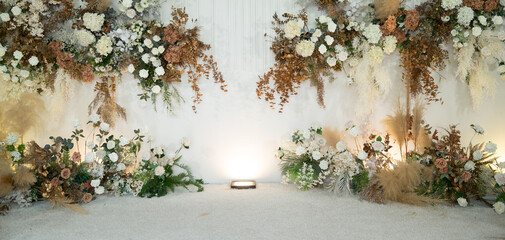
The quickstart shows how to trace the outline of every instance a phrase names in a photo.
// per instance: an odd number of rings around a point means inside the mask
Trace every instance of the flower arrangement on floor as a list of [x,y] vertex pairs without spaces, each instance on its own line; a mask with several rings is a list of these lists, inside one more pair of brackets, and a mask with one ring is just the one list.
[[[90,105],[90,113],[95,110],[108,124],[113,124],[115,116],[125,117],[125,109],[115,102],[115,95],[118,78],[127,71],[134,75],[143,92],[138,95],[144,100],[151,100],[155,104],[158,97],[162,99],[168,109],[172,109],[174,103],[182,100],[174,83],[181,82],[184,74],[188,75],[188,81],[193,91],[193,109],[196,113],[196,105],[202,101],[202,95],[197,83],[202,77],[211,78],[226,92],[226,85],[213,58],[204,52],[211,47],[199,40],[199,28],[187,28],[189,18],[184,9],[173,9],[171,22],[165,26],[160,23],[159,16],[160,2],[156,0],[120,0],[114,5],[111,1],[91,0],[75,2],[66,0],[49,1],[43,0],[28,1],[22,0],[4,1],[0,4],[0,80],[3,86],[0,95],[4,97],[14,97],[23,92],[42,92],[55,89],[55,85],[66,86],[69,78],[92,83],[97,75],[100,79],[95,85],[96,97]],[[67,91],[64,86],[61,91]]]
[[310,80],[312,86],[316,86],[319,104],[324,107],[324,76],[333,79],[332,71],[344,71],[348,77],[348,82],[356,87],[360,99],[359,114],[369,113],[373,108],[372,104],[382,95],[389,91],[391,84],[390,78],[382,66],[384,56],[394,53],[398,48],[400,55],[400,65],[404,69],[403,80],[408,98],[423,95],[428,102],[442,101],[438,96],[438,86],[431,72],[443,69],[449,53],[443,45],[449,43],[456,49],[458,67],[457,76],[468,83],[470,93],[475,107],[481,103],[484,93],[493,96],[497,78],[491,73],[497,68],[500,75],[505,77],[505,30],[503,22],[505,3],[494,0],[485,1],[435,0],[427,1],[408,11],[402,6],[403,2],[395,0],[385,0],[365,1],[315,0],[316,5],[325,10],[327,14],[316,18],[314,28],[308,27],[308,17],[304,11],[297,15],[283,14],[282,18],[275,14],[273,23],[275,34],[271,48],[275,55],[275,65],[261,77],[257,84],[257,95],[268,102],[273,107],[278,104],[281,112],[291,96],[297,95],[297,89],[303,81]]
[[[93,128],[86,138],[77,120],[74,124],[75,129],[70,138],[50,137],[51,143],[42,146],[33,141],[26,144],[17,144],[20,140],[17,134],[11,132],[0,145],[0,162],[1,166],[0,177],[0,203],[5,212],[8,208],[8,204],[14,202],[23,206],[37,200],[46,200],[51,202],[53,206],[59,204],[69,207],[78,211],[83,211],[74,203],[87,203],[93,200],[96,196],[107,193],[117,195],[132,194],[144,197],[163,196],[179,186],[189,189],[190,184],[194,186],[198,192],[203,191],[203,179],[197,179],[193,176],[189,167],[181,163],[181,149],[189,149],[189,140],[182,141],[180,148],[174,152],[158,147],[146,149],[144,142],[144,137],[138,129],[134,131],[134,137],[128,138],[124,136],[116,137],[109,132],[110,125],[102,121],[99,115],[92,114],[88,123]],[[79,143],[85,141],[85,149],[79,149]]]
[[[326,140],[322,135],[322,129],[313,127],[302,132],[298,130],[292,134],[290,146],[279,148],[277,156],[280,160],[281,169],[284,183],[294,182],[301,190],[308,190],[315,187],[320,187],[340,193],[353,193],[358,194],[360,198],[373,202],[382,203],[393,201],[417,205],[433,204],[445,201],[456,203],[465,208],[472,199],[480,200],[492,208],[499,214],[505,212],[505,182],[504,163],[498,163],[494,154],[497,148],[496,144],[489,142],[475,145],[471,143],[466,147],[462,147],[460,139],[460,133],[455,126],[450,126],[445,135],[439,136],[438,130],[431,133],[429,126],[424,126],[424,134],[430,139],[428,145],[421,149],[417,148],[426,142],[417,140],[415,144],[402,143],[410,146],[417,145],[413,150],[408,150],[401,160],[391,154],[390,135],[383,137],[371,134],[367,139],[360,136],[357,127],[351,124],[345,130],[356,146],[352,147],[341,140],[334,146],[328,144]],[[483,198],[494,191],[497,199],[493,205]],[[479,125],[471,125],[477,134],[485,133]],[[384,124],[392,124],[386,120]],[[405,145],[399,145],[400,150]]]

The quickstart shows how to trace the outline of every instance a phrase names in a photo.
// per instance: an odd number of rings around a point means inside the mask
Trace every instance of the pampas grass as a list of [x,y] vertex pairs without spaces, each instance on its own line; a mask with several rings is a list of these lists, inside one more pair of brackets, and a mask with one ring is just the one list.
[[17,187],[18,188],[23,188],[26,190],[33,184],[37,181],[34,175],[30,170],[28,167],[22,165],[17,167],[15,173],[12,178],[13,185]]
[[387,94],[390,88],[391,84],[389,76],[381,64],[373,64],[365,57],[360,59],[358,64],[355,69],[351,73],[354,79],[358,93],[359,98],[357,110],[356,114],[359,116],[363,116],[372,112],[374,105],[378,100],[382,94],[383,95]]
[[474,110],[475,109],[482,104],[483,98],[485,94],[490,96],[494,99],[496,86],[497,83],[495,77],[491,75],[487,65],[483,59],[479,59],[476,65],[474,70],[470,74],[469,87],[470,93],[472,100]]
[[407,144],[408,131],[407,120],[407,116],[399,101],[398,105],[394,115],[388,115],[385,119],[381,121],[385,127],[387,132],[395,139],[399,146],[400,152],[403,157],[402,147]]
[[375,16],[377,19],[381,19],[386,18],[397,13],[400,7],[401,1],[399,0],[375,0],[374,2],[375,12]]
[[466,79],[469,73],[474,67],[475,61],[473,58],[475,51],[475,38],[471,37],[468,41],[468,45],[459,49],[457,56],[458,65],[457,68],[457,76],[458,76],[460,80],[466,81]]

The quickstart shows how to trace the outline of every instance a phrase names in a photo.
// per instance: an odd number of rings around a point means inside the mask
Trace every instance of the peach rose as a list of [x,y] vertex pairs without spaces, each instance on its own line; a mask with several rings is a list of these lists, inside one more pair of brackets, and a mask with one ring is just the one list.
[[445,144],[440,142],[441,143],[436,143],[436,149],[441,152],[445,150]]
[[72,160],[77,163],[79,163],[81,160],[81,156],[80,152],[74,152],[72,156]]
[[70,177],[71,173],[70,169],[66,168],[62,170],[60,174],[60,176],[64,179],[68,179]]
[[86,193],[86,195],[85,193],[82,200],[84,201],[82,202],[88,203],[92,201],[93,197],[90,193]]
[[466,155],[464,153],[460,153],[458,157],[458,161],[462,162],[463,163],[467,161],[468,161],[468,159]]
[[444,174],[446,174],[448,171],[448,167],[442,167],[444,168],[440,168],[439,171]]
[[440,169],[445,168],[443,167],[447,167],[447,161],[443,158],[438,158],[435,162],[435,166]]
[[461,179],[465,182],[468,182],[469,181],[471,177],[471,173],[467,171],[466,171],[461,175]]
[[53,187],[57,187],[59,184],[59,179],[55,177],[50,181],[51,186]]

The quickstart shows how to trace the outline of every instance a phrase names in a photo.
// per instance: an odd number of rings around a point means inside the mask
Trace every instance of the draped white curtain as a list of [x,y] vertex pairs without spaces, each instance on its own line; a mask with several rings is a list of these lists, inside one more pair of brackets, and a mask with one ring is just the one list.
[[[212,80],[200,82],[204,101],[197,107],[198,115],[191,111],[191,92],[188,84],[182,83],[178,86],[187,102],[175,109],[174,113],[167,113],[160,105],[156,113],[150,103],[139,102],[135,97],[139,90],[131,76],[125,77],[118,87],[118,102],[127,109],[128,121],[119,120],[115,135],[131,136],[133,129],[140,128],[148,130],[147,135],[152,135],[152,145],[163,145],[174,150],[182,137],[189,137],[192,141],[192,147],[184,153],[183,161],[193,168],[195,175],[211,183],[222,183],[234,179],[252,178],[261,181],[281,181],[278,162],[274,157],[277,147],[289,139],[292,130],[305,128],[314,123],[335,127],[341,130],[346,122],[355,120],[356,93],[354,88],[346,85],[345,74],[336,73],[337,80],[326,85],[326,110],[318,106],[315,89],[305,84],[299,90],[300,94],[292,99],[282,114],[270,109],[266,102],[258,100],[255,92],[257,79],[273,65],[273,55],[270,50],[271,40],[263,34],[272,34],[271,25],[273,13],[295,13],[305,4],[295,0],[185,0],[173,1],[167,0],[162,9],[163,21],[168,22],[171,16],[170,6],[186,7],[189,17],[199,19],[195,24],[201,27],[201,39],[212,46],[212,53],[229,86],[229,93],[222,93]],[[485,137],[476,140],[492,140],[505,150],[505,129],[502,122],[505,117],[505,82],[500,82],[495,101],[489,98],[479,110],[473,111],[466,84],[454,79],[455,65],[451,64],[435,77],[441,80],[440,89],[444,101],[443,105],[436,103],[428,107],[426,119],[433,126],[444,127],[451,123],[460,124],[465,141],[470,139],[472,132],[468,126],[472,123],[481,124],[487,131]],[[66,105],[61,108],[53,107],[50,119],[61,119],[61,121],[50,121],[34,135],[35,139],[46,141],[49,135],[68,136],[71,130],[71,121],[79,117],[83,123],[87,118],[87,106],[93,97],[93,85],[75,85],[75,91]],[[377,103],[373,114],[365,119],[370,129],[381,130],[380,119],[392,113],[402,91],[401,70],[398,66],[398,55],[386,57],[385,62],[392,77],[394,86],[390,94]],[[308,9],[310,20],[321,14],[313,7]],[[48,98],[48,103],[54,102],[56,98]]]

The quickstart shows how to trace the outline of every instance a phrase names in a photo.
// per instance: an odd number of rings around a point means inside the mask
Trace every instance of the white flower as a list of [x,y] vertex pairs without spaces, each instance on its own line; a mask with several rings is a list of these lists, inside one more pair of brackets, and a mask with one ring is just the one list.
[[122,136],[119,138],[119,144],[120,146],[124,146],[128,144],[129,142],[129,141],[126,137]]
[[151,51],[152,54],[156,56],[159,54],[158,49],[159,48],[152,48]]
[[321,15],[318,19],[320,23],[327,23],[327,24],[333,20],[330,18],[330,17],[322,15],[322,17]]
[[337,26],[333,21],[330,21],[328,24],[328,31],[334,33],[337,27]]
[[483,155],[483,153],[479,150],[477,150],[473,152],[473,156],[474,160],[478,160],[482,159]]
[[82,18],[85,27],[94,32],[97,32],[101,30],[103,24],[105,19],[103,14],[91,13],[88,12],[84,14]]
[[380,39],[382,36],[382,31],[380,30],[380,26],[375,24],[370,24],[364,29],[363,36],[365,36],[367,39],[369,43],[374,44],[378,43]]
[[155,94],[159,94],[161,90],[161,87],[158,85],[156,85],[152,87],[151,91]]
[[450,16],[444,16],[440,19],[444,22],[448,22],[450,20]]
[[359,129],[356,127],[352,127],[349,131],[350,135],[354,137],[357,137],[359,133]]
[[151,157],[151,153],[148,151],[144,151],[146,152],[143,152],[142,156],[142,160],[147,161],[148,159],[149,161]]
[[103,186],[98,186],[100,187],[95,188],[95,192],[98,196],[99,195],[103,194],[105,190]]
[[320,38],[318,37],[322,36],[322,33],[320,29],[316,29],[313,34],[312,36],[317,37],[315,38]]
[[372,143],[372,146],[375,151],[381,151],[383,150],[385,146],[384,145],[381,141],[376,141]]
[[89,121],[90,121],[95,124],[97,124],[100,120],[100,115],[99,115],[95,113],[89,116]]
[[99,179],[93,179],[95,180],[91,180],[90,184],[92,187],[97,188],[99,185],[100,187],[101,180]]
[[495,143],[489,142],[487,143],[486,143],[484,151],[488,152],[489,153],[495,153],[497,149],[497,145]]
[[7,13],[2,13],[0,14],[0,18],[3,22],[7,22],[11,20],[10,17],[11,16]]
[[133,73],[135,70],[135,68],[133,64],[130,64],[128,67],[128,71],[129,73]]
[[320,162],[319,167],[323,170],[327,170],[329,165],[328,162],[329,161],[324,160]]
[[462,207],[466,207],[468,204],[467,200],[464,198],[461,197],[457,199],[458,204]]
[[158,53],[161,54],[165,51],[165,50],[164,46],[159,46],[158,49]]
[[379,65],[382,63],[384,54],[383,53],[382,48],[381,48],[378,46],[372,46],[366,54],[367,59],[374,65]]
[[503,18],[500,16],[495,16],[492,18],[492,22],[496,25],[500,25],[503,24]]
[[482,56],[483,56],[487,57],[491,55],[491,49],[487,46],[483,47],[480,51]]
[[114,149],[115,145],[116,145],[115,142],[116,141],[110,140],[107,142],[107,149],[112,150],[110,149]]
[[487,18],[485,16],[481,15],[479,16],[477,17],[479,18],[477,18],[480,24],[485,26],[486,24],[487,26]]
[[295,37],[300,36],[301,32],[301,28],[302,29],[304,24],[302,20],[299,21],[289,20],[284,27],[285,38],[292,39]]
[[300,55],[304,57],[307,57],[311,56],[314,50],[315,46],[313,42],[307,40],[303,40],[296,45],[296,52]]
[[160,176],[164,174],[165,172],[165,170],[163,166],[157,166],[155,169],[155,174],[156,176]]
[[16,162],[20,160],[21,158],[21,154],[17,151],[11,151],[10,153],[10,157],[11,156],[13,161]]
[[100,127],[102,130],[107,132],[108,130],[109,132],[110,125],[104,122],[103,121],[100,125]]
[[149,3],[148,0],[142,0],[140,3],[141,7],[144,8],[148,8],[149,7]]
[[494,177],[495,179],[497,184],[501,186],[505,185],[505,174],[503,173],[497,173]]
[[318,160],[322,158],[322,154],[318,151],[314,151],[313,153],[312,151],[312,158],[317,161]]
[[134,18],[136,15],[136,11],[133,9],[129,9],[126,11],[126,15],[130,18]]
[[306,139],[308,139],[312,136],[311,135],[310,131],[306,130],[305,130],[302,135],[304,135],[302,136]]
[[327,47],[323,44],[321,44],[318,49],[321,54],[323,54],[327,52]]
[[112,41],[107,37],[103,36],[97,41],[96,46],[96,48],[98,53],[103,56],[107,56],[108,54],[112,52],[113,48],[112,47]]
[[22,52],[18,50],[16,50],[13,54],[14,58],[18,60],[19,60],[24,56]]
[[336,65],[337,61],[337,59],[333,57],[331,57],[327,58],[327,61],[326,61],[329,66],[332,67]]
[[151,40],[149,39],[145,39],[144,42],[143,42],[146,47],[151,48],[153,47],[153,44]]
[[343,62],[343,61],[347,60],[348,56],[348,53],[344,51],[343,51],[339,53],[338,56],[339,60]]
[[337,151],[342,152],[346,150],[346,145],[343,141],[339,141],[336,145],[336,147]]
[[18,140],[18,135],[14,133],[9,133],[6,138],[6,141],[7,145],[11,145],[15,144]]
[[302,146],[298,146],[296,149],[295,154],[299,156],[304,154],[306,153],[306,149]]
[[389,54],[393,53],[396,49],[397,41],[396,37],[392,36],[386,36],[385,39],[383,49],[384,49],[384,53]]
[[470,125],[474,131],[478,134],[484,134],[484,129],[479,125],[472,124]]
[[121,3],[125,8],[130,8],[132,5],[132,0],[122,0]]
[[499,201],[500,202],[495,202],[497,203],[493,204],[493,207],[496,213],[501,214],[504,212],[505,212],[505,204],[503,202]]
[[331,45],[334,41],[334,38],[330,36],[325,36],[324,41],[325,41],[327,45]]
[[154,42],[158,42],[162,39],[157,35],[154,35],[156,36],[153,36],[153,40]]
[[14,16],[17,16],[21,14],[22,13],[22,9],[17,6],[13,6],[15,7],[11,8],[11,12],[12,12]]
[[147,64],[147,62],[148,64],[150,60],[150,56],[147,52],[145,55],[144,53],[141,57],[142,61]]
[[88,149],[92,149],[94,147],[94,143],[92,142],[87,142],[86,145]]
[[85,160],[87,163],[91,163],[94,162],[95,156],[94,152],[89,152],[88,153],[87,152],[85,156]]
[[149,72],[147,70],[143,69],[139,71],[139,76],[142,78],[147,78],[149,76]]
[[322,138],[319,138],[316,140],[318,145],[321,147],[325,146],[327,142],[326,139],[321,137]]
[[155,70],[155,72],[158,76],[162,76],[166,73],[165,72],[164,68],[160,66],[161,67],[157,67]]
[[464,166],[464,169],[467,171],[473,171],[475,168],[475,163],[472,161],[467,161]]
[[453,9],[458,6],[462,4],[462,0],[442,0],[441,6],[446,10],[450,10]]
[[477,37],[481,35],[482,31],[481,27],[476,26],[478,27],[473,27],[472,30],[472,35]]
[[470,22],[473,20],[474,16],[474,11],[469,7],[465,6],[460,8],[459,7],[457,18],[458,23],[465,26],[469,26]]
[[106,156],[107,152],[104,150],[101,149],[97,151],[96,154],[97,158],[102,159]]
[[317,42],[318,41],[318,37],[312,36],[311,39],[312,42]]
[[31,56],[33,57],[30,57],[28,61],[31,66],[35,66],[38,65],[39,61],[39,59],[35,56]]
[[80,128],[81,126],[80,120],[78,119],[74,119],[72,122],[72,126],[75,128]]
[[73,34],[75,39],[76,39],[78,44],[81,46],[86,47],[93,43],[96,39],[94,35],[90,32],[84,29],[78,29],[80,30],[75,30]]
[[30,74],[30,72],[26,70],[21,70],[19,73],[20,76],[24,78],[28,78]]
[[361,150],[360,152],[359,150],[357,157],[359,158],[357,159],[364,160],[368,157],[368,155],[365,151]]
[[126,169],[126,165],[123,163],[119,163],[116,168],[116,171],[122,171]]
[[191,140],[188,138],[183,138],[182,143],[185,148],[189,148],[191,143]]
[[500,4],[503,6],[505,6],[505,0],[500,0]]
[[110,160],[115,163],[116,161],[117,163],[118,157],[117,153],[114,152],[109,154],[108,155],[109,160]]

